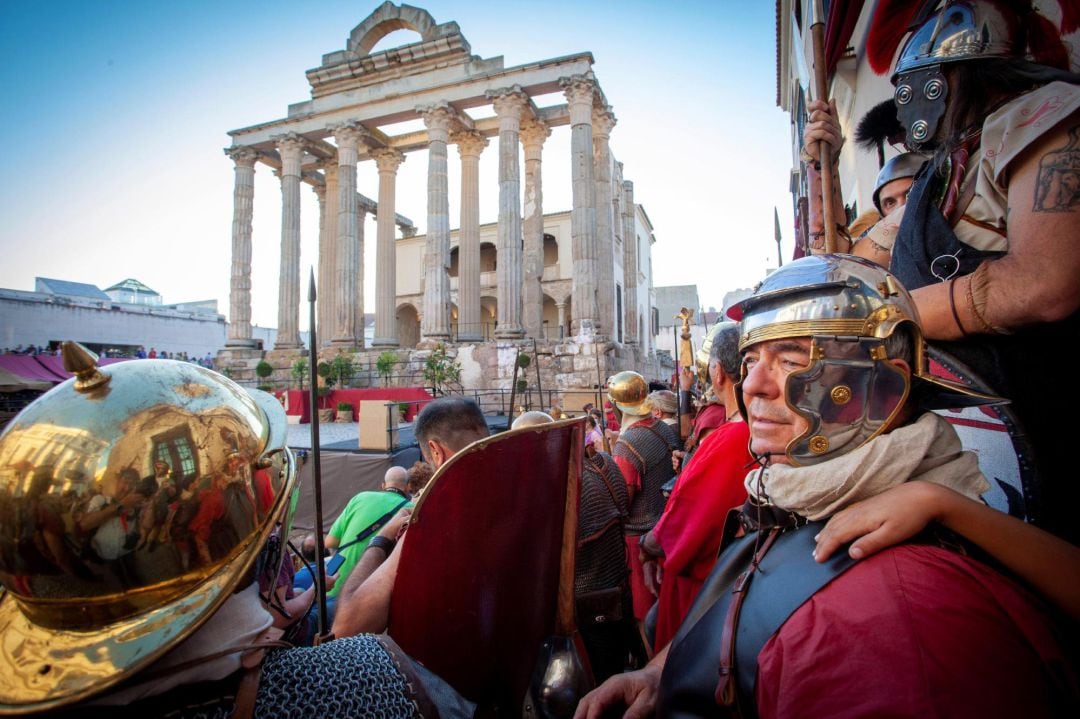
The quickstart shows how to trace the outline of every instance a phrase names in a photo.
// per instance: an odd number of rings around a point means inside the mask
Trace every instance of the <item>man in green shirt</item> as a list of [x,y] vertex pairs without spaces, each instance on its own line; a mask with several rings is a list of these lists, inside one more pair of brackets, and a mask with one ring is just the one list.
[[[343,547],[340,551],[344,556],[344,561],[337,574],[338,580],[334,587],[326,595],[335,605],[337,596],[346,579],[385,520],[374,526],[385,514],[389,520],[401,507],[412,507],[411,498],[405,490],[408,479],[406,470],[398,465],[388,469],[384,477],[383,490],[361,492],[352,498],[330,529],[326,541],[326,546],[331,549]],[[372,527],[365,539],[356,543],[357,536]]]

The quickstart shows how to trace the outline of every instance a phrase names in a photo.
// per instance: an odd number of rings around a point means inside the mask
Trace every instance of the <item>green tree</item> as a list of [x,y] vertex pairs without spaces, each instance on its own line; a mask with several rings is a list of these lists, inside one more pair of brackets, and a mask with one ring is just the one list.
[[443,344],[438,344],[434,349],[425,362],[423,373],[424,378],[434,387],[437,392],[445,392],[451,383],[460,385],[461,368],[457,361],[449,356]]
[[378,374],[383,378],[384,386],[389,386],[389,382],[394,366],[397,361],[397,354],[391,351],[385,351],[378,356],[376,363],[376,369]]
[[300,390],[304,389],[305,378],[306,378],[309,370],[309,366],[306,358],[301,357],[294,362],[291,368],[291,376],[298,384]]

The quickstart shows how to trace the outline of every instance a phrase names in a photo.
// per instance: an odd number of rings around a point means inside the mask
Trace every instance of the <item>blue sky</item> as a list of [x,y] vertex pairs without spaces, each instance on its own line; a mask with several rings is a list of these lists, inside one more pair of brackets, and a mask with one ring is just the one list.
[[[320,64],[322,54],[342,49],[350,30],[378,6],[376,2],[108,2],[4,2],[0,4],[0,132],[6,152],[0,206],[1,287],[30,290],[37,275],[107,285],[133,276],[160,292],[168,302],[218,298],[220,310],[227,313],[233,165],[222,153],[229,130],[285,116],[287,105],[310,97],[304,71]],[[619,120],[610,144],[655,226],[654,267],[657,285],[697,283],[703,305],[719,305],[725,291],[754,284],[775,261],[772,206],[779,206],[787,256],[790,252],[790,132],[786,115],[775,107],[775,28],[772,2],[450,2],[413,0],[441,22],[456,21],[477,56],[503,56],[507,66],[588,50],[595,54],[595,72]],[[274,326],[281,201],[277,181],[265,167],[256,174],[253,313],[256,323]],[[545,210],[569,208],[569,130],[559,127],[545,146]],[[413,152],[399,174],[397,208],[424,229],[426,158]],[[497,213],[496,154],[488,150],[481,167],[481,222],[494,221]],[[314,195],[304,192],[302,266],[313,264],[317,221]],[[360,170],[359,190],[377,196],[374,167]],[[386,38],[380,47],[410,42],[416,36],[402,30]],[[366,290],[372,310],[374,259],[369,259]],[[451,153],[451,198],[455,192],[456,153]],[[368,250],[374,249],[374,222],[368,218]]]

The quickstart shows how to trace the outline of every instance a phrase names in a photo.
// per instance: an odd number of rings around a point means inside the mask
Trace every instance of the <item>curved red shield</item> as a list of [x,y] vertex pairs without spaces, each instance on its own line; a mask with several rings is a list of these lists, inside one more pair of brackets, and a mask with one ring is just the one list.
[[520,429],[490,437],[466,447],[438,470],[412,515],[392,594],[389,633],[406,652],[447,681],[465,697],[497,713],[519,714],[531,674],[545,638],[573,632],[573,567],[584,422],[578,419]]

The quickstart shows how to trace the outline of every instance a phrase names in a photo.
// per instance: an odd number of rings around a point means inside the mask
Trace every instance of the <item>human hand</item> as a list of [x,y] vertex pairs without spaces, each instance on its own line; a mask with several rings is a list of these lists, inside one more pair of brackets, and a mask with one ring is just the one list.
[[842,545],[855,539],[848,551],[852,559],[862,559],[914,536],[939,515],[949,490],[941,486],[921,481],[911,481],[897,486],[875,496],[852,505],[833,516],[815,539],[817,545],[812,555],[818,563],[823,562]]
[[688,367],[683,367],[680,373],[679,378],[680,389],[684,391],[690,391],[693,386],[695,378],[693,370]]
[[825,142],[829,144],[834,155],[839,151],[843,143],[841,128],[838,122],[835,101],[826,102],[818,100],[808,103],[807,108],[809,118],[803,134],[803,150],[804,156],[815,162],[820,161],[819,142]]
[[682,463],[682,461],[686,454],[686,452],[681,450],[673,450],[672,455],[672,464],[673,468],[676,473],[680,471]]
[[661,579],[661,570],[656,560],[651,558],[642,561],[643,576],[643,580],[646,587],[651,594],[658,597]]
[[578,705],[573,719],[600,719],[608,710],[621,704],[627,706],[623,719],[642,719],[653,715],[656,704],[661,672],[660,668],[648,666],[641,670],[615,675],[584,697]]
[[412,512],[412,508],[404,507],[379,530],[378,535],[396,541],[404,529],[408,522]]
[[326,591],[330,591],[335,585],[338,579],[338,572],[333,574],[325,574],[325,587]]

